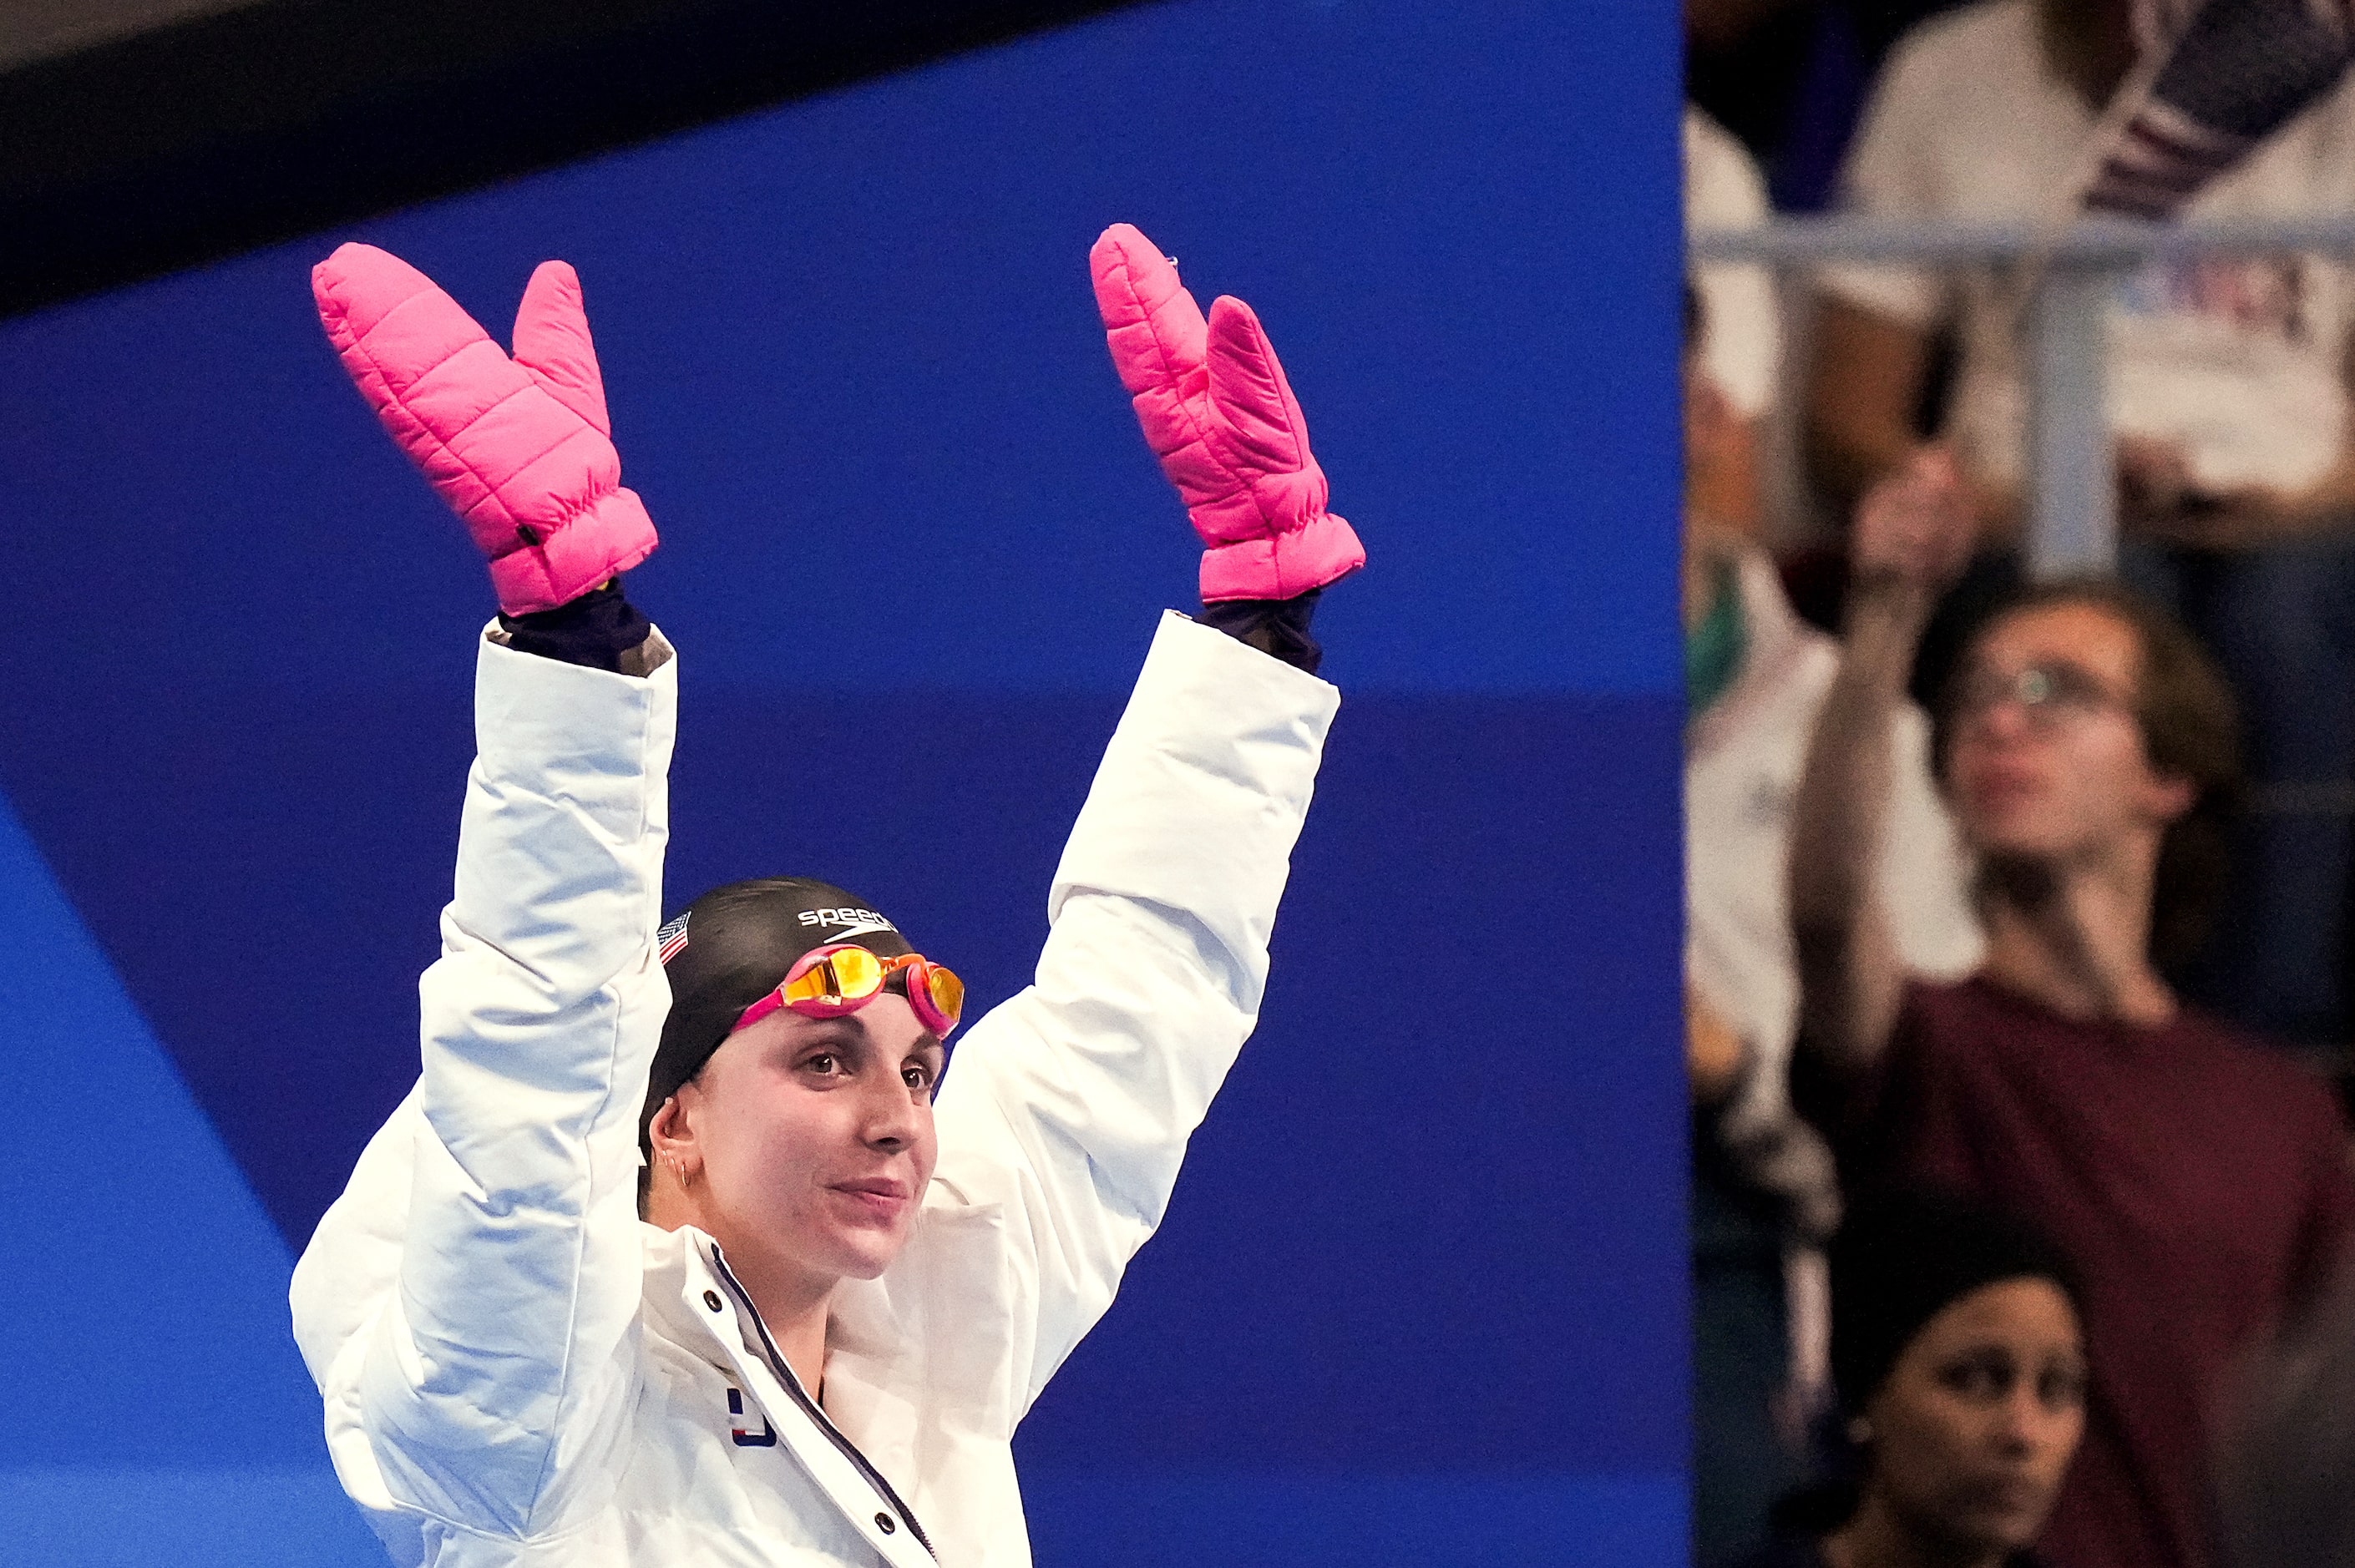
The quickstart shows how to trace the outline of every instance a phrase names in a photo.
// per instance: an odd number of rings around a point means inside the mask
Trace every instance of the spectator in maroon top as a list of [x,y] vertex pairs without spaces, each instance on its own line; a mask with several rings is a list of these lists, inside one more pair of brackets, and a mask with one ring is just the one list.
[[1961,984],[1924,984],[1902,969],[1868,876],[1887,817],[1889,730],[1926,616],[1968,548],[1970,509],[1951,462],[1933,449],[1859,517],[1842,667],[1820,712],[1795,812],[1790,893],[1802,985],[1802,1044],[1794,1073],[1802,1107],[1832,1139],[1851,1192],[1903,1181],[1951,1186],[2033,1219],[2079,1264],[2092,1387],[2083,1444],[2042,1546],[2056,1568],[2196,1568],[2212,1562],[2208,1423],[2233,1362],[2327,1278],[2355,1213],[2344,1128],[2332,1098],[2288,1060],[2179,1005],[2158,967],[2196,932],[2198,902],[2220,882],[2222,825],[2236,780],[2231,699],[2204,654],[2172,621],[2103,582],[2035,589],[1984,625],[1968,646],[1942,715],[1937,759],[1959,832],[1975,855],[1987,957]]

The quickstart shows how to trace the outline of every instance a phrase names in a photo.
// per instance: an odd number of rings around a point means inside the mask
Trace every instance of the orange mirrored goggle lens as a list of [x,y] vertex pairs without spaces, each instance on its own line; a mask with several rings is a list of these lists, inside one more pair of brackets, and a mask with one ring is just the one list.
[[798,1010],[846,1011],[874,997],[881,989],[887,973],[882,960],[862,948],[847,947],[824,956],[804,971],[789,980],[782,990],[787,1004],[802,1004]]
[[924,1025],[944,1037],[960,1021],[964,993],[963,982],[953,971],[911,954],[885,960],[860,948],[846,947],[821,955],[780,988],[784,1004],[805,1013],[829,1017],[858,1010],[880,992],[890,974],[905,969],[911,971],[911,980],[921,977],[922,995],[911,994],[911,1001]]
[[960,978],[952,971],[939,965],[926,964],[926,989],[934,1008],[947,1027],[937,1030],[942,1033],[955,1027],[960,1020],[964,996],[964,987]]

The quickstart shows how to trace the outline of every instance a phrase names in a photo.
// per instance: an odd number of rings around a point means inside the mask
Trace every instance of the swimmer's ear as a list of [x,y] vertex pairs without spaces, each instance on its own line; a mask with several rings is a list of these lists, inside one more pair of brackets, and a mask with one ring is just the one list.
[[701,1155],[690,1118],[682,1104],[682,1096],[694,1087],[690,1084],[664,1102],[648,1125],[653,1165],[669,1170],[682,1189],[691,1184],[701,1166]]

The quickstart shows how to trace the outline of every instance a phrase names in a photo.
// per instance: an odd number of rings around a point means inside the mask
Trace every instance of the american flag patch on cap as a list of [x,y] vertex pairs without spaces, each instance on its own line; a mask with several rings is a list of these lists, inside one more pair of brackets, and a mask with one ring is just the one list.
[[682,913],[658,929],[655,937],[659,962],[666,964],[688,944],[687,932],[692,910]]

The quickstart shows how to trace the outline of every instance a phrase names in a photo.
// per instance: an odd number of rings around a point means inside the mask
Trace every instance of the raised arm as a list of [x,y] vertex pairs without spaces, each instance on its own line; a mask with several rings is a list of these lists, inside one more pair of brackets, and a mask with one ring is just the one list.
[[453,897],[442,916],[442,954],[421,980],[421,1076],[305,1251],[293,1289],[296,1332],[327,1404],[329,1445],[344,1483],[391,1542],[445,1526],[516,1539],[549,1536],[603,1501],[579,1485],[623,1429],[636,1384],[633,1330],[640,1290],[635,1115],[668,997],[650,941],[657,922],[677,681],[667,645],[622,602],[612,579],[654,547],[652,524],[619,481],[598,374],[570,269],[552,262],[536,273],[518,319],[513,361],[427,279],[384,252],[347,245],[314,275],[323,321],[361,392],[489,555],[504,613],[482,639],[475,694],[477,753],[464,807]]
[[1845,637],[1838,671],[1817,717],[1794,811],[1788,889],[1801,991],[1800,1044],[1837,1075],[1859,1070],[1878,1058],[1894,1023],[1905,976],[1877,884],[1893,789],[1891,734],[1923,628],[1943,588],[1959,568],[1968,546],[1972,520],[1950,460],[1931,450],[1868,493],[1858,517]]
[[1002,1203],[1029,1307],[1028,1344],[1016,1344],[1016,1420],[1110,1303],[1128,1261],[1159,1224],[1188,1139],[1256,1022],[1267,971],[1267,943],[1338,694],[1328,684],[1174,613],[1165,620],[1059,866],[1050,901],[1051,930],[1032,985],[979,1022],[958,1051],[937,1103],[942,1154],[935,1180],[969,1201]]
[[1239,299],[1220,298],[1206,319],[1159,249],[1125,224],[1105,231],[1090,260],[1113,358],[1151,446],[1203,539],[1201,622],[1167,616],[1059,867],[1049,906],[1052,929],[1033,985],[975,1026],[946,1078],[937,1105],[943,1155],[935,1183],[1005,1213],[1028,1309],[1009,1414],[1016,1421],[1110,1302],[1129,1259],[1158,1224],[1189,1138],[1255,1023],[1267,969],[1267,943],[1338,693],[1319,678],[1307,618],[1320,590],[1364,563],[1356,533],[1327,509],[1327,481],[1308,446],[1305,418],[1257,318]]

